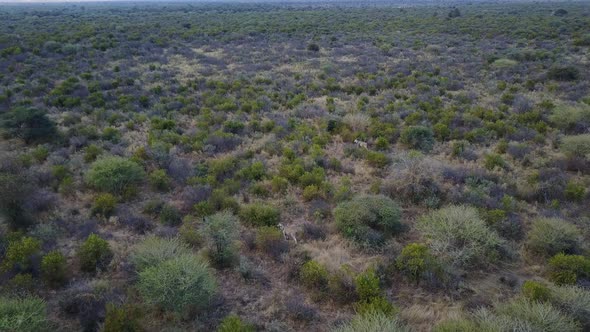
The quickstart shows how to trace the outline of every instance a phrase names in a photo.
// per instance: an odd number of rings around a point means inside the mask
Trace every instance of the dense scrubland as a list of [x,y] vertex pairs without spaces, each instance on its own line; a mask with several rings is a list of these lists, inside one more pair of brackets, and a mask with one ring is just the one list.
[[296,4],[122,4],[0,5],[0,289],[0,331],[586,331],[590,329],[589,191],[590,177],[590,6],[587,2],[463,3],[453,6],[400,6],[372,2]]

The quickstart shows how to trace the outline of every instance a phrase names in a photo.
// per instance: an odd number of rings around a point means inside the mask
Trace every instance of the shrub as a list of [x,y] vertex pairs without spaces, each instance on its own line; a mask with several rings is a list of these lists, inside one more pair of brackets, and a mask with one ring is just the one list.
[[310,260],[304,264],[301,268],[299,275],[300,279],[304,286],[310,289],[321,291],[325,290],[328,283],[329,274],[326,268],[322,265],[314,260]]
[[549,304],[535,301],[531,301],[524,299],[520,299],[496,305],[493,311],[486,309],[481,309],[476,313],[476,317],[482,331],[578,331],[580,327],[572,318],[564,314]]
[[308,43],[307,49],[308,51],[317,52],[321,49],[320,48],[318,44],[314,43],[310,43],[309,45]]
[[555,66],[550,68],[547,74],[548,78],[551,79],[561,81],[572,81],[578,79],[580,75],[578,68],[571,66]]
[[355,309],[358,314],[364,315],[372,313],[377,312],[383,313],[391,316],[397,312],[397,308],[392,304],[383,296],[377,296],[365,301],[361,301],[355,304]]
[[78,251],[78,255],[80,262],[80,267],[83,272],[94,272],[98,269],[103,269],[107,267],[113,256],[109,243],[95,234],[91,234],[81,246]]
[[524,282],[522,288],[522,292],[523,296],[532,301],[540,301],[544,302],[548,300],[550,296],[550,289],[545,285],[536,281],[528,280]]
[[559,253],[550,259],[548,264],[549,266],[549,276],[552,281],[559,285],[575,284],[580,278],[586,278],[590,277],[590,259],[579,255],[567,255],[563,253]]
[[580,251],[581,245],[579,238],[580,234],[578,228],[564,220],[556,218],[544,218],[535,220],[532,225],[531,229],[528,233],[527,244],[528,249],[537,254],[549,257],[561,252],[570,253],[576,253]]
[[31,271],[34,267],[36,259],[40,252],[41,246],[41,242],[38,240],[31,237],[24,237],[17,241],[11,241],[7,249],[1,266],[3,271],[17,270],[15,272],[26,272]]
[[104,332],[138,332],[143,330],[139,321],[140,319],[140,313],[138,309],[131,305],[116,306],[112,303],[106,304],[106,313],[103,327],[101,331]]
[[402,131],[400,139],[402,143],[406,144],[411,148],[421,150],[427,152],[431,150],[435,142],[433,133],[431,129],[427,127],[421,126],[411,126],[406,128]]
[[98,190],[105,191],[115,194],[121,194],[142,181],[145,175],[141,166],[130,160],[120,157],[105,157],[94,162],[85,177],[88,184]]
[[421,218],[417,226],[429,240],[429,246],[435,256],[439,257],[454,267],[484,266],[495,261],[499,258],[499,247],[504,243],[497,233],[491,230],[481,218],[475,208],[464,206],[449,206],[432,212]]
[[227,267],[231,266],[236,262],[237,254],[237,248],[236,243],[239,232],[239,225],[236,217],[230,211],[222,211],[206,218],[202,232],[208,250],[208,254],[213,264],[219,267]]
[[46,314],[46,304],[42,299],[35,297],[12,298],[0,297],[0,331],[13,331],[18,332],[23,331],[46,331],[50,330],[49,321]]
[[380,282],[374,271],[375,270],[370,269],[360,274],[355,278],[355,287],[359,298],[361,302],[367,302],[376,297],[378,297],[381,295]]
[[240,209],[240,216],[243,221],[249,224],[256,226],[276,226],[280,221],[280,211],[273,206],[261,203],[255,203],[244,206]]
[[216,291],[216,282],[214,276],[205,263],[193,255],[181,255],[172,259],[163,262],[155,266],[148,267],[139,273],[138,289],[147,304],[160,306],[163,309],[172,311],[179,314],[184,314],[190,309],[204,309],[209,303]]
[[567,199],[573,201],[579,202],[580,201],[585,197],[586,193],[586,189],[584,185],[583,184],[572,181],[570,181],[566,186],[564,194]]
[[149,267],[155,266],[163,262],[174,258],[183,255],[191,253],[190,249],[176,238],[167,239],[154,236],[150,236],[134,246],[129,259],[137,271],[141,271]]
[[588,158],[590,155],[590,134],[579,134],[581,135],[565,136],[562,140],[560,146],[561,151],[570,157]]
[[554,286],[550,287],[551,292],[550,299],[551,303],[574,318],[582,324],[585,331],[590,327],[590,290],[576,286],[571,286]]
[[416,282],[417,285],[422,278],[425,272],[430,271],[434,268],[434,260],[427,246],[419,243],[412,243],[405,246],[396,260],[396,267],[411,280]]
[[485,167],[489,170],[492,170],[496,168],[496,167],[502,169],[507,167],[507,165],[503,158],[499,155],[495,154],[489,154],[485,156],[484,163]]
[[407,328],[396,318],[382,312],[376,311],[377,312],[372,312],[361,315],[357,315],[352,321],[345,325],[335,329],[331,332],[381,332],[385,331],[392,332],[406,332],[411,330]]
[[227,315],[221,322],[218,328],[217,327],[217,332],[254,332],[256,328],[250,324],[243,322],[239,316],[235,315]]
[[588,126],[590,119],[590,107],[582,104],[573,106],[571,105],[560,105],[554,108],[552,112],[549,117],[549,120],[558,128],[567,131],[579,131],[576,129],[580,126],[585,127],[583,126]]
[[2,172],[0,175],[0,198],[0,213],[3,218],[13,230],[25,229],[33,224],[29,209],[25,208],[27,200],[29,200],[32,190],[32,186],[30,186],[28,179],[21,175],[11,174]]
[[152,187],[156,190],[162,191],[166,191],[170,189],[171,184],[171,180],[163,169],[159,169],[154,171],[149,175],[149,182]]
[[104,194],[100,194],[96,197],[92,207],[92,214],[94,215],[98,214],[107,217],[111,215],[114,212],[117,201],[115,197],[111,194],[107,193],[102,193]]
[[41,272],[44,279],[50,286],[55,287],[60,286],[64,284],[67,278],[67,263],[66,259],[64,255],[58,251],[51,251],[42,258],[41,265]]
[[161,223],[165,225],[171,226],[175,226],[179,225],[182,221],[182,217],[180,211],[176,208],[172,206],[166,204],[164,205],[163,205],[159,213],[159,218]]
[[84,151],[85,152],[84,157],[84,161],[87,163],[95,161],[99,155],[101,155],[103,151],[99,146],[92,144],[88,146],[87,146]]
[[371,166],[379,168],[382,168],[386,166],[390,163],[390,161],[386,154],[380,152],[374,151],[368,151],[366,157],[367,161]]
[[279,258],[281,254],[288,250],[288,245],[284,238],[282,233],[278,228],[271,226],[264,226],[257,229],[256,234],[256,239],[255,239],[257,248],[262,251],[265,252],[275,258]]
[[393,235],[397,233],[401,230],[401,210],[397,203],[386,196],[380,195],[364,195],[353,198],[351,201],[342,202],[335,208],[334,213],[336,224],[340,231],[347,237],[361,244],[365,244],[370,246],[381,245],[383,242],[383,236]]
[[462,319],[458,318],[458,319],[447,320],[442,322],[438,324],[433,328],[433,332],[470,332],[478,330],[478,325],[474,322],[470,320],[466,319]]
[[0,127],[3,131],[5,137],[9,138],[14,137],[23,139],[27,144],[32,142],[43,141],[47,141],[55,138],[57,131],[55,125],[47,116],[45,112],[32,108],[24,108],[20,107],[4,114],[0,118]]

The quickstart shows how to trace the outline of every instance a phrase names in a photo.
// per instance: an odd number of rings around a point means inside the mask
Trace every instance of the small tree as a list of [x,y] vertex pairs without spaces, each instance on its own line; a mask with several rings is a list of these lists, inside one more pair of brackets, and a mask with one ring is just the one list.
[[400,139],[402,143],[406,144],[411,148],[421,150],[427,152],[433,148],[435,141],[433,132],[430,128],[422,126],[411,126],[406,128],[402,131]]
[[54,123],[48,118],[44,112],[34,108],[17,108],[5,114],[0,118],[0,128],[2,128],[4,132],[4,136],[8,138],[14,137],[23,139],[27,144],[35,141],[44,141],[52,139],[55,137],[57,132]]
[[66,259],[64,255],[58,251],[52,251],[43,257],[41,264],[41,272],[43,277],[49,285],[53,287],[57,287],[63,285],[67,278],[66,274],[67,272],[67,263]]
[[143,181],[145,174],[143,168],[133,161],[120,157],[111,156],[100,159],[94,162],[85,177],[88,184],[98,190],[109,192],[115,194],[121,194],[131,187]]
[[230,211],[222,211],[206,218],[203,229],[202,230],[208,251],[209,256],[214,265],[222,268],[232,266],[237,257],[237,251],[236,242],[239,232],[239,224],[237,219]]
[[179,314],[186,314],[191,309],[203,309],[208,305],[216,290],[216,284],[214,276],[207,266],[207,264],[194,255],[189,254],[179,256],[143,270],[139,275],[138,289],[147,304],[156,305]]
[[91,234],[78,250],[78,255],[80,262],[80,267],[83,272],[94,272],[98,269],[104,269],[110,262],[113,256],[113,254],[107,241],[95,234]]

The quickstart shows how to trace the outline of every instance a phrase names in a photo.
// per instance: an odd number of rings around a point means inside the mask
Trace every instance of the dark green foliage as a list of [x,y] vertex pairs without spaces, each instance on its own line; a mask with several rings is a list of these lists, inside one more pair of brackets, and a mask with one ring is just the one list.
[[105,269],[108,265],[113,257],[113,253],[108,242],[95,234],[91,234],[80,247],[77,253],[80,264],[80,269],[85,272],[94,272]]
[[425,152],[429,151],[433,148],[435,141],[433,132],[430,128],[422,126],[411,126],[404,129],[401,134],[400,141],[407,145],[411,148],[421,150]]
[[175,226],[179,225],[182,221],[182,217],[180,211],[176,208],[172,206],[165,204],[164,204],[161,209],[159,213],[159,218],[161,223],[167,225],[171,226]]
[[92,214],[97,215],[101,215],[105,217],[108,217],[114,212],[117,201],[113,195],[108,193],[100,194],[95,198],[92,208]]
[[67,262],[65,256],[61,252],[57,251],[53,251],[46,254],[43,258],[41,262],[41,272],[44,279],[51,287],[56,287],[60,286],[64,284],[67,278]]
[[280,211],[276,207],[269,205],[261,203],[254,203],[241,207],[240,212],[240,216],[243,221],[248,224],[256,226],[276,226],[280,221]]
[[33,220],[29,211],[25,208],[25,204],[31,193],[31,187],[27,178],[20,174],[15,174],[0,172],[0,186],[3,190],[0,190],[0,213],[4,219],[12,229],[24,229],[33,224]]
[[559,285],[575,284],[579,279],[590,277],[590,259],[579,255],[568,255],[560,253],[549,260],[549,274],[552,281]]
[[402,250],[396,261],[396,267],[410,279],[418,284],[426,272],[432,272],[436,268],[434,259],[427,246],[417,243],[413,243],[405,246]]
[[223,268],[232,266],[236,262],[238,249],[236,243],[239,232],[239,224],[237,219],[230,211],[223,211],[215,214],[206,218],[203,226],[202,233],[208,250],[208,254],[212,262],[215,266]]
[[527,298],[533,301],[545,301],[549,300],[550,296],[550,289],[545,285],[539,282],[531,280],[524,281],[522,288],[522,294]]
[[250,324],[244,322],[239,316],[235,315],[227,315],[222,321],[217,329],[217,332],[254,332],[256,328]]
[[136,332],[143,331],[140,322],[141,317],[138,308],[128,304],[121,306],[117,306],[111,303],[106,305],[106,315],[102,332]]
[[548,78],[561,81],[572,81],[578,79],[580,75],[578,68],[571,66],[554,66],[549,70],[547,74]]
[[205,309],[208,305],[217,288],[215,278],[205,262],[201,260],[196,256],[190,255],[182,255],[163,262],[159,264],[145,269],[139,273],[138,289],[147,304],[155,305],[181,315],[186,315],[192,309]]
[[27,143],[43,141],[48,141],[56,138],[57,131],[55,125],[47,116],[43,111],[33,108],[21,108],[14,108],[13,110],[2,115],[0,119],[0,127],[3,131],[5,137],[14,137],[23,139]]
[[34,266],[37,257],[40,253],[41,245],[40,241],[31,237],[24,237],[19,240],[12,241],[8,246],[2,263],[0,267],[2,271],[8,271],[15,270],[18,272],[26,272],[31,270]]
[[94,162],[91,166],[90,170],[86,173],[85,178],[89,185],[98,190],[110,192],[114,194],[121,194],[130,188],[138,184],[144,179],[145,173],[142,167],[133,161],[120,157],[110,156],[112,157],[105,157]]
[[149,174],[149,181],[151,186],[155,189],[161,191],[166,191],[170,189],[171,184],[171,180],[168,176],[164,170],[160,169],[156,170]]
[[339,204],[334,211],[336,224],[341,232],[347,237],[361,244],[373,246],[382,244],[386,236],[394,235],[401,230],[401,211],[397,203],[386,196],[378,195],[364,195],[356,197],[351,200]]

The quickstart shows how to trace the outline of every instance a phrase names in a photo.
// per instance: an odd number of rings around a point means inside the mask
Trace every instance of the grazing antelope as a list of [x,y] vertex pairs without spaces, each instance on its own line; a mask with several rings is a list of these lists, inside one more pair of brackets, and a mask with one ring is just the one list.
[[295,235],[291,232],[287,231],[285,227],[282,223],[279,223],[278,226],[279,228],[282,232],[285,239],[286,240],[288,241],[291,238],[297,245],[297,241]]
[[354,143],[363,148],[368,149],[368,145],[367,142],[364,142],[358,139],[356,139],[355,138]]

